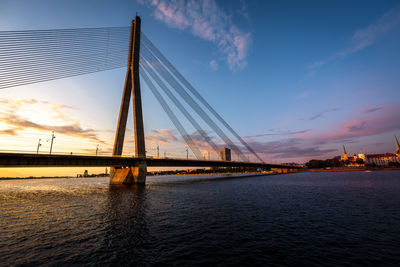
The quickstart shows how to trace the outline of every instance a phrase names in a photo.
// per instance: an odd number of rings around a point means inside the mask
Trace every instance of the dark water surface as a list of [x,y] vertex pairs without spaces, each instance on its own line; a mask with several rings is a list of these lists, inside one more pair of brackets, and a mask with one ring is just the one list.
[[30,265],[173,265],[178,266],[201,265],[221,266],[254,265],[394,265],[400,264],[400,171],[377,171],[371,172],[307,173],[243,178],[216,179],[212,177],[149,177],[147,187],[120,188],[108,186],[108,178],[23,180],[0,181],[0,266],[25,264]]

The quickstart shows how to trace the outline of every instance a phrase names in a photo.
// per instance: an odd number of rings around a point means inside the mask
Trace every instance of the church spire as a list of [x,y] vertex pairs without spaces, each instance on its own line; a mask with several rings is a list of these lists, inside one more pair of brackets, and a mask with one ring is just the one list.
[[343,146],[343,158],[344,160],[348,160],[348,156],[344,145]]
[[396,154],[400,154],[400,147],[399,142],[395,134],[396,151]]

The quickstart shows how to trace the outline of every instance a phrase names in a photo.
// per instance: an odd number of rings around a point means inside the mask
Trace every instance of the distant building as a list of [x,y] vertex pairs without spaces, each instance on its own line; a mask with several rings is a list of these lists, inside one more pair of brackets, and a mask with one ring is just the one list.
[[377,154],[367,154],[366,157],[366,163],[369,164],[374,164],[378,166],[389,166],[389,163],[400,163],[400,146],[396,135],[395,138],[396,152],[395,154],[391,153]]
[[385,154],[367,154],[366,157],[366,163],[369,164],[374,164],[378,166],[389,166],[389,163],[392,162],[399,162],[400,164],[400,159],[399,154],[387,153],[383,153]]
[[221,160],[224,161],[231,161],[231,150],[228,148],[222,148],[220,151]]
[[[340,160],[345,163],[346,166],[362,166],[366,164],[373,164],[379,166],[389,166],[391,162],[392,163],[400,163],[400,146],[397,138],[395,135],[396,153],[396,154],[392,153],[376,154],[361,154],[355,155],[352,157],[348,157],[345,147],[343,145],[343,156]],[[362,159],[363,163],[364,164],[360,164],[360,159]]]
[[[355,167],[364,166],[365,160],[365,156],[361,156],[364,154],[362,154],[351,156],[349,157],[346,150],[344,144],[343,147],[343,157],[339,158],[341,159],[339,160],[343,162],[345,166],[351,167]],[[362,161],[360,160],[358,159],[362,159]]]

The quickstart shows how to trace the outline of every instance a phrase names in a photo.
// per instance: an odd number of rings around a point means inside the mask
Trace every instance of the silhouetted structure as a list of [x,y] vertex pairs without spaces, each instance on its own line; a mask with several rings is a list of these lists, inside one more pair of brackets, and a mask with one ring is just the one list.
[[220,156],[222,161],[231,161],[231,150],[228,148],[222,148],[220,151]]
[[110,181],[112,184],[131,183],[145,183],[147,167],[146,166],[145,141],[144,134],[142,108],[141,97],[139,73],[139,63],[141,24],[141,20],[137,15],[134,21],[132,21],[129,50],[128,64],[124,89],[120,110],[118,123],[113,152],[113,156],[121,156],[122,154],[125,133],[131,94],[132,91],[133,103],[134,126],[135,148],[136,158],[143,158],[143,161],[139,161],[136,166],[125,168],[121,168],[111,167],[110,172]]

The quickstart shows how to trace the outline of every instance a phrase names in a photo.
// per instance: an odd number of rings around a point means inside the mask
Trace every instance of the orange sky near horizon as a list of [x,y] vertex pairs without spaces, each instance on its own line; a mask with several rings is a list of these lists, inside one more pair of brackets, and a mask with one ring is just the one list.
[[[98,155],[111,156],[114,139],[113,124],[107,129],[99,129],[85,119],[85,112],[74,106],[52,102],[48,100],[26,99],[19,97],[11,98],[0,98],[0,151],[8,153],[36,153],[40,141],[39,154],[49,154],[50,150],[52,133],[54,129],[55,137],[52,149],[52,154],[96,155],[96,148]],[[186,158],[185,146],[182,141],[175,138],[174,133],[166,129],[152,130],[146,137],[146,148],[148,156],[157,156],[157,144],[160,148],[160,156]],[[35,167],[33,168],[0,168],[0,177],[76,176],[78,174],[83,174],[84,170],[88,170],[90,174],[105,173],[105,167]],[[130,119],[128,125],[125,136],[123,156],[134,156],[134,139]],[[194,157],[190,153],[188,157]]]
[[[84,171],[88,170],[89,175],[92,174],[100,174],[105,173],[106,169],[109,174],[110,167],[33,167],[31,168],[0,168],[0,178],[15,178],[38,177],[75,177],[79,174],[83,175]],[[193,169],[189,167],[149,167],[148,171],[168,170],[185,169]],[[198,168],[197,166],[192,168]]]

